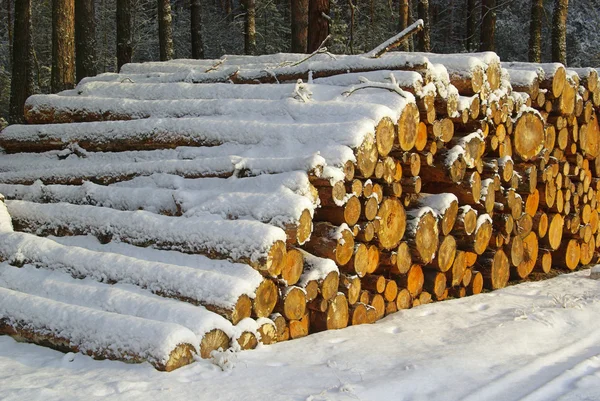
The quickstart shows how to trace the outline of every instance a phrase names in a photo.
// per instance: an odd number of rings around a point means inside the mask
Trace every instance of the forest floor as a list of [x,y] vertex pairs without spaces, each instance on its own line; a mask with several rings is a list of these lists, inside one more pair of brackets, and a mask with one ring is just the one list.
[[81,354],[64,354],[30,344],[17,343],[10,337],[0,336],[0,399],[7,400],[156,400],[293,400],[304,401],[333,400],[473,400],[600,400],[600,282],[589,279],[589,269],[543,281],[523,283],[490,293],[423,306],[394,314],[374,324],[311,335],[305,338],[238,353],[222,353],[212,360],[202,360],[171,373],[156,372],[149,364],[133,365],[112,361],[95,361]]

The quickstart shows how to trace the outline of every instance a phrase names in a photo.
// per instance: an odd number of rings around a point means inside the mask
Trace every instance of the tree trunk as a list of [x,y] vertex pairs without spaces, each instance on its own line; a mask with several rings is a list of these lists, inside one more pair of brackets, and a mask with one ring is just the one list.
[[310,53],[316,51],[329,34],[329,21],[323,14],[329,17],[330,8],[330,4],[329,0],[309,0],[308,21],[308,31],[307,52]]
[[[404,30],[408,27],[409,15],[409,0],[400,0],[399,9],[399,30],[400,32]],[[405,40],[400,47],[400,50],[405,51],[410,51],[409,41]]]
[[117,66],[118,72],[124,64],[132,62],[132,34],[131,11],[131,0],[117,0]]
[[566,25],[568,6],[568,0],[555,0],[553,15],[552,32],[552,61],[561,63],[567,66],[566,32]]
[[543,0],[532,0],[531,5],[530,31],[529,44],[529,55],[528,60],[530,62],[541,63],[541,40],[542,20],[542,16],[544,11],[543,6]]
[[170,0],[158,0],[158,12],[159,34],[160,61],[165,61],[173,59],[174,50],[173,47],[172,26],[171,24],[172,20]]
[[20,0],[15,3],[14,32],[14,41],[20,45],[13,47],[13,61],[9,117],[9,122],[14,123],[24,123],[24,105],[26,100],[33,92],[33,50],[32,46],[31,7],[31,0]]
[[75,13],[74,6],[75,0],[53,0],[52,17],[53,21],[52,40],[52,60],[51,89],[53,93],[68,89],[72,89],[75,85],[75,30],[74,17]]
[[8,42],[9,50],[9,58],[12,57],[13,49],[12,51],[13,37],[13,25],[11,5],[11,0],[5,0],[6,5],[7,25]]
[[244,36],[245,42],[245,54],[252,55],[256,53],[256,0],[243,0],[246,11],[245,20],[245,32]]
[[77,0],[75,6],[75,35],[76,57],[76,74],[77,82],[86,77],[97,75],[96,63],[97,59],[96,52],[96,25],[94,0]]
[[204,53],[202,37],[201,26],[201,7],[200,0],[191,0],[191,31],[192,53],[192,58],[197,59],[204,59]]
[[496,17],[496,0],[482,0],[482,17],[481,30],[480,51],[495,51],[495,39]]
[[429,8],[429,0],[419,0],[418,5],[418,18],[423,20],[424,24],[423,29],[418,35],[418,51],[427,52],[431,52],[430,35],[430,31]]
[[307,49],[308,21],[308,0],[291,0],[291,17],[292,53],[306,53]]
[[467,0],[467,28],[466,47],[467,51],[472,52],[476,51],[477,47],[476,42],[479,17],[477,4],[478,4],[477,0]]

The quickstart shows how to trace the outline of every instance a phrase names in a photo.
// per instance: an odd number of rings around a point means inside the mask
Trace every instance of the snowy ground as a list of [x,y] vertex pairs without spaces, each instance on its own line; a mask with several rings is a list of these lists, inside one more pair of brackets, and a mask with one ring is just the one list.
[[525,283],[492,293],[423,306],[387,317],[378,323],[318,334],[301,339],[231,355],[221,355],[220,362],[200,361],[171,373],[158,373],[149,364],[133,365],[109,361],[96,361],[79,354],[64,354],[33,345],[17,343],[9,337],[0,337],[0,400],[68,400],[72,399],[149,400],[312,400],[528,400],[600,400],[600,282],[589,279],[589,269],[546,281]]

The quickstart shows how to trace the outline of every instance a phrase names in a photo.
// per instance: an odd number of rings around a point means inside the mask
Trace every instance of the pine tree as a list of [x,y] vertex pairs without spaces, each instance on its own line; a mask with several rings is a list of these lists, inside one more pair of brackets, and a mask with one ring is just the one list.
[[201,7],[200,0],[191,0],[190,10],[191,28],[192,58],[197,59],[204,59],[204,52],[202,36]]
[[170,0],[158,0],[158,13],[159,35],[159,52],[161,61],[165,61],[173,59],[174,54],[172,26],[171,24],[172,20]]
[[76,0],[75,7],[75,35],[76,57],[76,78],[77,82],[86,77],[97,75],[96,64],[97,57],[96,54],[96,25],[94,0]]
[[52,62],[51,89],[53,93],[68,89],[72,89],[75,85],[75,5],[74,7],[75,0],[53,0],[52,15]]
[[495,40],[496,18],[496,0],[482,0],[482,15],[481,30],[480,51],[495,51]]
[[292,45],[291,51],[294,53],[306,53],[307,49],[308,21],[308,0],[291,0],[291,29]]
[[124,64],[131,62],[133,50],[132,45],[132,33],[131,10],[131,0],[117,0],[116,18],[117,32],[117,68],[119,72]]
[[14,27],[13,34],[14,42],[20,44],[12,47],[13,53],[13,62],[9,114],[9,121],[12,123],[24,123],[24,105],[27,98],[34,92],[33,87],[33,59],[32,36],[32,19],[31,0],[20,0],[15,3],[14,16]]
[[329,20],[330,4],[329,0],[309,0],[308,23],[308,29],[307,52],[310,53],[316,51],[329,34]]
[[554,6],[552,30],[552,61],[561,63],[565,65],[567,64],[566,33],[566,27],[568,7],[568,0],[555,0]]

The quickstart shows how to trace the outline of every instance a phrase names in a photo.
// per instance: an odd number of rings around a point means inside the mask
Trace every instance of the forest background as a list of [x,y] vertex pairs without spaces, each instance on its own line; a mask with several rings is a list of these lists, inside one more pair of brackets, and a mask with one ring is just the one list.
[[[555,1],[545,0],[495,0],[492,7],[486,9],[486,1],[462,0],[429,0],[430,47],[432,52],[445,53],[475,51],[481,49],[482,26],[489,26],[490,17],[495,17],[494,49],[504,61],[527,61],[532,3],[541,3],[543,7],[541,15],[541,61],[552,60],[551,39]],[[192,58],[191,3],[199,4],[202,49],[204,58],[217,58],[227,54],[243,54],[248,52],[245,40],[247,0],[171,0],[170,5],[174,58]],[[328,13],[331,38],[326,45],[331,53],[357,54],[369,50],[398,32],[401,27],[402,5],[408,3],[408,23],[419,17],[418,0],[330,0]],[[575,67],[600,65],[600,0],[572,0],[568,6],[568,16],[566,24],[567,65]],[[253,0],[255,8],[255,46],[251,53],[260,54],[292,51],[291,0]],[[34,93],[51,93],[52,43],[52,0],[32,0],[31,15],[32,21],[33,69]],[[159,32],[159,14],[156,0],[131,0],[131,61],[142,62],[160,59]],[[97,73],[117,72],[117,0],[95,0],[93,12],[95,23],[95,53],[94,68]],[[22,0],[1,0],[0,16],[0,117],[8,118],[12,67],[12,45],[15,3]],[[412,37],[405,50],[418,48]]]

